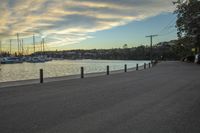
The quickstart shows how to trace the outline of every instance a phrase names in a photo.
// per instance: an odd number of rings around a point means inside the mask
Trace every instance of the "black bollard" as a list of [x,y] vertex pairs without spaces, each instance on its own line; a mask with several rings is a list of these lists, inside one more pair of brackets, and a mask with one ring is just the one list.
[[138,64],[136,64],[136,70],[138,70]]
[[43,83],[44,79],[43,81],[43,69],[40,69],[40,83]]
[[109,75],[109,66],[107,66],[107,75]]
[[127,65],[125,63],[124,68],[124,72],[127,72]]
[[149,68],[151,68],[151,63],[149,63]]
[[81,78],[84,78],[84,67],[81,67]]
[[146,69],[146,63],[144,63],[144,69]]

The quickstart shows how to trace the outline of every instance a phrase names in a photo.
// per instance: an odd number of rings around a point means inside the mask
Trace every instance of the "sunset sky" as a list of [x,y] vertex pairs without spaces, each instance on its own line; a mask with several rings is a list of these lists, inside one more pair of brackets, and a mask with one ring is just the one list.
[[20,37],[24,39],[24,45],[29,46],[32,42],[32,35],[35,34],[37,43],[41,42],[41,38],[45,38],[46,44],[49,49],[80,49],[103,48],[113,48],[120,47],[126,43],[130,47],[143,44],[148,45],[150,40],[144,36],[151,34],[160,34],[154,40],[155,43],[162,41],[168,41],[166,40],[176,39],[176,32],[175,25],[176,17],[173,13],[175,6],[173,5],[171,0],[0,0],[0,38],[4,49],[8,48],[9,39],[12,39],[13,47],[17,46],[16,39],[16,34],[19,33]]

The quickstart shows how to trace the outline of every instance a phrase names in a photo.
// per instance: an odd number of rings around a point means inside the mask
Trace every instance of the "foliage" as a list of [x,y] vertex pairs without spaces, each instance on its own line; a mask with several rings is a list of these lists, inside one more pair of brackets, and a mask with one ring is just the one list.
[[175,12],[176,15],[177,13],[177,19],[176,26],[178,30],[177,36],[178,35],[180,42],[181,40],[183,45],[184,44],[188,43],[187,41],[185,42],[182,41],[183,38],[185,38],[184,40],[188,39],[191,46],[200,48],[200,1],[198,0],[190,0],[187,2],[183,2],[185,3],[180,2],[180,0],[179,1],[175,3],[177,3],[177,8]]
[[[102,49],[82,50],[78,50],[58,51],[49,51],[42,54],[44,54],[50,57],[56,58],[73,59],[97,59],[124,60],[150,60],[150,48],[151,47],[142,45],[140,46],[130,48],[126,47],[121,48],[109,49]],[[154,46],[153,47],[153,58],[156,59],[176,60],[181,58],[182,56],[182,54],[177,54],[182,52],[178,51],[179,48],[175,41],[171,41],[174,43],[170,44],[169,42],[160,43]],[[40,55],[43,53],[37,52],[39,53],[35,53],[36,55]]]

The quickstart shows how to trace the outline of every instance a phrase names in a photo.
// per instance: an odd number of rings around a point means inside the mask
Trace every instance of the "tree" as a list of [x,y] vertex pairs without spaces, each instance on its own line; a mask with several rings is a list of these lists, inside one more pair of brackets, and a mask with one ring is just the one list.
[[187,2],[182,2],[179,0],[178,1],[173,3],[177,5],[177,8],[175,12],[176,15],[177,13],[177,19],[176,26],[178,30],[178,33],[177,33],[179,40],[183,39],[184,38],[188,38],[190,41],[191,39],[190,46],[191,44],[194,48],[195,46],[195,53],[199,52],[200,48],[200,1],[198,0],[187,0]]
[[123,46],[123,49],[127,49],[128,47],[127,43],[126,45],[125,43]]

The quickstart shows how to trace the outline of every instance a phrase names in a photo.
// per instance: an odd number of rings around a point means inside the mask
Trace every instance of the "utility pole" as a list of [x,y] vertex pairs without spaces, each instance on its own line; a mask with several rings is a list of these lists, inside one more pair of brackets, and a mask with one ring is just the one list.
[[152,56],[152,49],[153,41],[153,37],[159,36],[157,35],[150,35],[145,37],[149,37],[150,39],[150,59],[152,64],[152,59],[153,61]]

